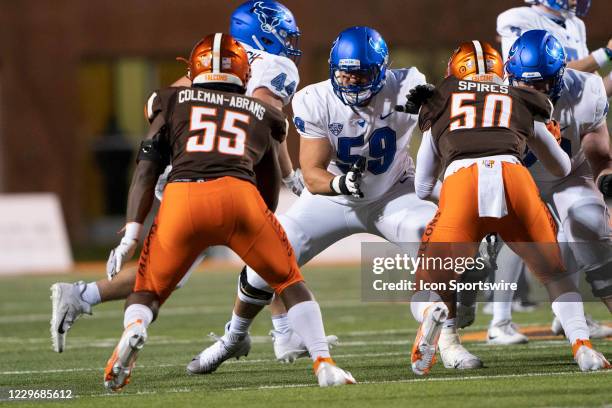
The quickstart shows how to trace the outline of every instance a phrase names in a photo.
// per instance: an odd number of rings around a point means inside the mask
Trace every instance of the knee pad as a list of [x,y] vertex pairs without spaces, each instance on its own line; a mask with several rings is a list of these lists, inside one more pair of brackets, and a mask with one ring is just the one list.
[[583,271],[587,271],[600,268],[603,264],[608,264],[612,259],[612,242],[609,224],[609,219],[607,209],[602,201],[594,198],[589,197],[579,201],[572,206],[568,211],[567,217],[563,223],[563,228],[571,250],[577,262],[579,270]]
[[238,289],[237,293],[240,300],[246,303],[264,306],[270,304],[275,291],[258,275],[253,271],[245,266],[240,273],[238,280]]

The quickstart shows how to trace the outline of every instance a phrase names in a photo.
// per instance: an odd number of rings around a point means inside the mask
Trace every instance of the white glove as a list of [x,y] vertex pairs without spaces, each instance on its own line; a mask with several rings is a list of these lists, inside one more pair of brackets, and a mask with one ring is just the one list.
[[163,193],[165,186],[166,186],[169,174],[172,169],[172,165],[168,165],[158,179],[155,188],[155,196],[161,203],[162,199]]
[[350,195],[356,198],[363,198],[364,196],[360,188],[360,184],[365,168],[366,160],[362,156],[357,162],[353,164],[348,172],[344,175],[340,175],[333,178],[330,183],[330,188],[338,194],[346,195]]
[[109,282],[121,269],[123,262],[130,260],[134,253],[139,240],[139,237],[143,227],[141,223],[131,222],[125,225],[125,233],[118,246],[111,251],[107,262],[106,271]]
[[295,194],[295,195],[300,196],[302,192],[305,187],[305,185],[302,173],[300,169],[295,169],[297,170],[291,172],[291,174],[286,177],[282,179],[283,184]]

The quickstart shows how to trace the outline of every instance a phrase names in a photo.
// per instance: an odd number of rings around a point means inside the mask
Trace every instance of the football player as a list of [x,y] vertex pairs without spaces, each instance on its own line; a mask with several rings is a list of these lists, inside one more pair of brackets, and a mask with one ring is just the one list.
[[[592,285],[595,296],[602,298],[612,312],[612,234],[610,230],[608,211],[602,193],[611,196],[609,186],[612,168],[609,145],[609,135],[605,119],[609,107],[601,78],[597,75],[566,68],[563,59],[551,60],[545,47],[561,43],[556,38],[542,30],[532,30],[524,33],[511,49],[507,65],[509,78],[516,83],[535,87],[550,96],[555,106],[554,117],[561,125],[561,145],[572,158],[572,173],[565,179],[550,174],[530,153],[525,157],[525,161],[539,188],[544,201],[552,208],[559,224],[558,242],[569,243],[562,246],[565,264],[572,274],[577,286],[582,271]],[[519,332],[511,320],[511,303],[512,291],[496,291],[493,304],[493,318],[489,328],[487,341],[491,344],[513,344],[526,342],[528,338]],[[514,283],[526,267],[505,245],[498,256],[499,269],[496,274],[496,279]],[[612,335],[612,329],[588,318],[591,338],[601,338]],[[552,328],[553,334],[563,334],[563,329],[558,318],[554,318]],[[597,189],[596,184],[601,186],[602,192]]]
[[[248,84],[246,95],[255,97],[277,108],[281,109],[289,103],[299,82],[298,70],[295,63],[302,54],[297,45],[300,33],[293,15],[290,10],[276,1],[266,0],[264,1],[248,1],[236,8],[231,16],[230,32],[246,49],[251,67],[251,79]],[[102,279],[96,282],[56,283],[51,287],[52,315],[50,331],[53,342],[53,349],[57,352],[63,352],[67,332],[82,314],[92,314],[92,306],[107,301],[125,299],[132,291],[136,275],[136,268],[129,268],[118,274],[120,270],[123,263],[131,258],[135,250],[138,237],[127,236],[115,250],[107,268],[110,275],[118,275],[111,280]],[[286,148],[286,141],[278,147],[274,146],[262,161],[256,165],[258,187],[269,207],[274,210],[278,201],[279,184],[277,180],[281,171],[285,185],[299,196],[304,185],[299,170],[294,173]],[[156,195],[161,200],[166,177],[171,169],[169,165],[156,187]],[[189,78],[183,77],[173,85],[180,86],[188,86],[190,82]],[[193,267],[178,286],[180,287],[203,258],[203,255],[194,263]],[[147,102],[146,111],[151,112],[151,105],[154,99],[153,94]],[[277,149],[279,160],[274,157]],[[281,169],[276,169],[280,162]]]
[[[606,368],[610,366],[606,359],[592,348],[584,315],[581,296],[564,270],[553,219],[546,206],[541,200],[536,186],[528,170],[522,165],[521,160],[526,144],[550,173],[558,177],[566,177],[571,169],[571,161],[549,130],[558,134],[559,126],[551,120],[553,107],[546,95],[531,89],[503,85],[503,59],[490,44],[476,41],[460,45],[449,61],[446,79],[434,90],[420,88],[409,96],[410,100],[421,99],[423,93],[433,93],[424,102],[419,114],[419,125],[424,134],[417,158],[416,191],[419,197],[424,199],[430,196],[441,172],[444,176],[438,211],[425,232],[419,252],[425,258],[469,258],[476,252],[482,239],[490,232],[497,232],[513,250],[520,255],[547,289],[555,312],[561,319],[573,349],[575,360],[583,371]],[[456,273],[434,263],[433,267],[419,267],[416,276],[418,290],[412,298],[411,309],[416,320],[421,323],[413,346],[411,359],[413,372],[418,375],[427,374],[433,365],[440,335],[449,322],[454,325],[456,304],[455,291],[450,288],[450,280],[459,278]],[[561,46],[552,42],[547,45],[552,58],[564,54]],[[440,284],[438,291],[427,290],[425,283]]]
[[[612,60],[612,37],[606,45],[590,53],[587,48],[585,23],[579,18],[585,16],[590,8],[591,0],[524,0],[531,6],[513,8],[501,13],[497,19],[497,31],[502,41],[502,54],[506,59],[512,45],[521,34],[529,30],[536,29],[547,30],[557,38],[564,48],[568,62],[568,68],[586,72],[594,72],[609,65]],[[603,79],[608,97],[612,96],[612,73]]]
[[105,386],[114,391],[120,390],[129,382],[134,363],[147,338],[147,328],[157,316],[160,307],[170,295],[199,254],[209,246],[222,245],[230,247],[249,265],[258,269],[286,306],[293,329],[300,334],[314,362],[314,371],[321,387],[356,383],[351,375],[337,367],[330,356],[319,307],[304,282],[285,233],[257,190],[253,168],[273,143],[280,142],[286,137],[288,124],[281,111],[255,98],[243,96],[246,91],[250,73],[248,57],[243,47],[230,35],[218,33],[207,36],[194,46],[189,61],[190,87],[171,87],[158,91],[149,105],[153,117],[152,124],[140,148],[128,200],[126,232],[138,236],[152,204],[156,180],[166,164],[171,161],[173,165],[158,215],[148,234],[140,258],[134,290],[127,298],[124,319],[124,332],[107,364],[104,375]]
[[[295,252],[299,265],[303,265],[332,244],[351,234],[369,232],[393,242],[415,242],[421,236],[425,226],[435,212],[435,204],[419,200],[414,191],[414,164],[407,150],[416,122],[416,115],[399,115],[393,110],[403,96],[416,86],[425,82],[425,78],[416,68],[389,69],[387,45],[378,32],[369,27],[357,26],[342,31],[332,45],[329,60],[329,79],[306,87],[298,92],[293,101],[294,123],[300,135],[300,161],[307,187],[294,205],[279,219]],[[277,359],[291,361],[306,351],[287,318],[286,312],[277,301],[272,310],[274,346]],[[271,300],[273,291],[250,267],[246,275],[249,291],[240,290],[237,304],[245,303],[261,308]],[[442,358],[452,358],[451,365],[476,367],[481,365],[480,361],[464,349],[456,336],[447,338],[448,347]],[[204,350],[188,365],[188,372],[207,373],[215,370],[222,361],[218,359],[219,346],[215,344]],[[239,347],[225,343],[225,348]]]

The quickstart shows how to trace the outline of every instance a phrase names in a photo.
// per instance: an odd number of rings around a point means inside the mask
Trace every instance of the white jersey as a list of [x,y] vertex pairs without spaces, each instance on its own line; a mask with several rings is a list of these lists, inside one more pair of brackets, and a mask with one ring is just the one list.
[[256,89],[264,87],[282,99],[284,106],[288,104],[291,100],[299,83],[299,76],[297,68],[293,61],[286,57],[276,55],[263,51],[255,49],[246,44],[241,43],[247,52],[251,69],[251,78],[248,83],[246,95],[251,96]]
[[[572,174],[588,175],[592,176],[581,145],[581,137],[587,133],[591,132],[605,121],[608,108],[608,102],[602,79],[597,75],[566,68],[563,78],[563,86],[560,97],[554,106],[553,118],[559,122],[562,139],[561,146],[571,158],[572,166]],[[525,163],[529,168],[536,182],[553,182],[560,179],[546,171],[540,162],[532,163],[528,155],[525,159]]]
[[425,84],[425,76],[415,68],[387,70],[385,85],[367,106],[351,108],[343,103],[335,94],[330,80],[306,86],[296,94],[292,104],[296,128],[302,137],[311,138],[327,138],[333,147],[333,156],[327,170],[336,176],[347,172],[351,164],[360,156],[367,157],[367,167],[360,185],[365,198],[361,199],[343,195],[326,198],[342,203],[366,202],[376,199],[385,193],[399,180],[412,179],[414,175],[414,165],[408,151],[408,146],[419,116],[396,112],[395,105],[404,105],[406,96],[411,89],[420,84]]
[[526,31],[537,29],[547,30],[557,38],[565,50],[568,61],[581,59],[589,55],[589,53],[586,43],[586,32],[584,22],[577,17],[571,17],[564,20],[558,17],[553,16],[535,7],[516,7],[508,10],[500,14],[497,19],[497,31],[502,40],[502,55],[505,61],[512,45],[519,36]]

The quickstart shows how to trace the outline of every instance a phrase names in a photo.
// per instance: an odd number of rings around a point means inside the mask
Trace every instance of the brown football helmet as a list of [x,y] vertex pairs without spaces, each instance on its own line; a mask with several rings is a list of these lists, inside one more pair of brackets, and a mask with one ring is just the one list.
[[187,75],[193,84],[216,83],[231,84],[239,86],[245,89],[250,78],[250,66],[247,54],[242,45],[229,34],[219,33],[215,33],[205,37],[196,44],[193,48],[189,58],[188,65],[189,70]]
[[459,79],[463,79],[487,82],[501,82],[504,76],[503,61],[501,56],[495,48],[487,42],[474,40],[470,42],[464,42],[455,50],[448,63],[447,76],[454,76]]

